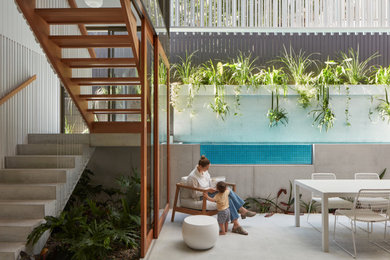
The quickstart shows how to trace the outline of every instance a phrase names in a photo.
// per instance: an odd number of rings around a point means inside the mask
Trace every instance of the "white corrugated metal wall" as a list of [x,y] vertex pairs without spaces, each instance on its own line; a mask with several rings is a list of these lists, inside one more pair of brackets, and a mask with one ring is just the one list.
[[[13,0],[5,0],[0,2],[0,98],[33,75],[37,74],[37,80],[28,86],[1,106],[0,107],[0,168],[4,168],[4,156],[15,154],[16,144],[26,143],[28,133],[56,133],[60,132],[60,82],[47,60],[23,16],[18,11],[16,5]],[[67,0],[37,0],[37,7],[68,7]],[[52,28],[53,33],[72,34],[81,34],[76,26],[72,26],[65,29],[61,28]],[[72,56],[83,57],[87,57],[88,53],[86,50],[71,50],[64,53],[65,57]],[[84,72],[80,73],[76,72],[75,75],[85,74],[87,77],[91,72]]]

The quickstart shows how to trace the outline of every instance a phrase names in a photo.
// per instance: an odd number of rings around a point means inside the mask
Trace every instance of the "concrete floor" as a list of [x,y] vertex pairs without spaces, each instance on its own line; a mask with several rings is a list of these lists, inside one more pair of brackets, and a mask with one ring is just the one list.
[[[220,236],[215,246],[209,250],[201,251],[193,250],[187,247],[182,238],[181,229],[183,219],[189,215],[176,213],[175,221],[171,223],[169,214],[159,237],[152,245],[146,258],[148,260],[191,260],[210,259],[217,260],[238,259],[242,260],[255,259],[277,260],[282,259],[313,259],[317,260],[328,259],[353,259],[352,257],[335,245],[332,239],[333,235],[333,225],[334,217],[330,214],[330,253],[324,253],[321,248],[321,233],[315,229],[306,222],[306,216],[301,216],[301,228],[295,227],[294,216],[281,214],[277,214],[271,217],[267,218],[259,214],[252,218],[248,218],[245,220],[240,220],[241,225],[249,232],[248,236],[239,235],[229,232],[226,236]],[[358,228],[357,243],[357,259],[377,259],[390,260],[390,254],[367,241],[367,233]],[[351,232],[342,225],[337,225],[337,238],[346,249],[353,250]],[[378,238],[383,237],[384,224],[376,224],[374,227],[374,233],[373,238]],[[321,218],[320,214],[313,214],[310,218],[313,225],[320,228]],[[346,224],[350,223],[345,219],[340,219],[341,222]],[[233,225],[229,225],[230,232]],[[386,247],[390,250],[390,244]],[[390,232],[388,232],[390,242]]]

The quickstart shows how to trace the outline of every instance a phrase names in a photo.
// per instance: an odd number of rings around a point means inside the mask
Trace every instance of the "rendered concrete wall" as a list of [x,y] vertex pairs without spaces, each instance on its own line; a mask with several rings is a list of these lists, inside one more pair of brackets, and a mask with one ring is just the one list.
[[95,175],[92,179],[92,184],[100,184],[106,187],[118,187],[116,181],[117,178],[124,175],[128,175],[132,174],[132,167],[133,167],[140,171],[140,149],[136,147],[96,147],[95,151],[89,162],[87,166]]
[[[390,161],[388,158],[390,154],[390,144],[314,144],[314,161],[313,165],[215,165],[211,164],[209,171],[212,176],[227,176],[227,181],[236,183],[237,187],[237,192],[242,198],[253,197],[275,197],[280,188],[285,188],[289,191],[289,181],[294,181],[294,179],[310,179],[313,172],[333,172],[341,179],[353,179],[356,172],[382,172],[384,168],[390,169]],[[175,184],[179,181],[182,176],[188,175],[198,162],[200,155],[200,144],[184,144],[182,145],[171,145],[171,174],[170,195],[171,207],[173,202],[175,190]],[[309,201],[311,197],[310,193],[302,189],[302,200]],[[285,201],[288,194],[280,197],[280,201]],[[385,178],[390,178],[390,173],[386,173]]]

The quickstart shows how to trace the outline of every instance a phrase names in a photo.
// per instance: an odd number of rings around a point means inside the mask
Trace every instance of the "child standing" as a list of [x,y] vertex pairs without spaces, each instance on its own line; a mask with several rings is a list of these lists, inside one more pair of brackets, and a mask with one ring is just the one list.
[[229,200],[228,195],[229,197],[230,190],[226,188],[226,183],[222,181],[221,181],[217,183],[216,187],[218,191],[218,192],[214,197],[214,198],[209,197],[207,193],[204,193],[204,196],[210,201],[216,202],[217,206],[218,213],[217,220],[220,227],[220,231],[219,234],[221,235],[225,235],[228,229],[228,224],[230,220]]

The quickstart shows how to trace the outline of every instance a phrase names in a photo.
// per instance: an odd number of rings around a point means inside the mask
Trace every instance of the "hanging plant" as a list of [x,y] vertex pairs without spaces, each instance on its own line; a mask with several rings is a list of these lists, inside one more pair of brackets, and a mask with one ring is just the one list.
[[[202,71],[200,67],[193,64],[192,60],[196,52],[194,52],[189,55],[186,52],[185,58],[179,57],[180,62],[172,66],[173,75],[173,79],[177,81],[177,84],[181,84],[188,85],[188,94],[187,103],[186,107],[192,110],[193,104],[194,99],[197,94],[199,90],[202,77]],[[176,98],[176,103],[173,101],[173,107],[180,112],[185,109],[178,109],[177,100],[180,88],[178,86],[172,93],[171,98]]]
[[278,125],[278,123],[281,123],[286,126],[288,123],[288,119],[286,110],[284,108],[280,108],[279,105],[279,97],[278,92],[279,91],[275,90],[276,98],[276,105],[274,108],[274,91],[272,91],[271,98],[271,108],[268,110],[267,117],[269,120],[269,127],[273,127]]
[[387,123],[390,123],[390,105],[387,90],[385,87],[385,99],[377,99],[382,102],[376,107],[376,111],[380,114],[379,115],[382,120],[382,121],[386,121],[387,119]]
[[215,67],[214,62],[210,61],[204,65],[203,74],[204,75],[203,80],[206,84],[213,85],[214,89],[214,101],[209,104],[210,108],[217,114],[217,118],[222,118],[220,119],[225,120],[227,115],[229,112],[230,108],[225,99],[225,86],[223,85],[224,81],[224,65],[219,61]]
[[[272,100],[271,101],[271,109],[268,110],[267,117],[270,122],[269,126],[272,127],[277,126],[279,122],[286,126],[288,122],[287,111],[283,108],[279,107],[279,88],[283,86],[284,96],[286,96],[287,92],[287,76],[282,69],[277,70],[274,67],[272,71],[269,67],[267,72],[264,75],[264,85],[270,85],[272,89],[271,96]],[[276,106],[274,109],[274,91],[276,96]]]
[[350,101],[351,99],[350,94],[350,90],[349,86],[346,86],[346,100],[345,117],[345,122],[346,126],[351,126],[350,119],[351,117],[349,107],[350,109]]
[[172,83],[170,89],[170,103],[173,108],[178,112],[182,112],[185,110],[179,106],[179,102],[180,96],[179,94],[181,89],[183,85],[178,84],[176,83]]
[[295,88],[296,91],[299,95],[298,99],[298,103],[301,107],[305,109],[311,105],[312,100],[316,97],[317,93],[317,88],[316,88],[311,84],[307,84],[303,85],[297,85]]
[[323,128],[325,128],[326,132],[334,126],[335,115],[330,107],[329,100],[329,87],[326,85],[322,85],[321,84],[319,96],[318,94],[319,102],[317,107],[318,108],[311,111],[313,115],[314,120],[313,122],[313,126],[315,125],[322,131]]

